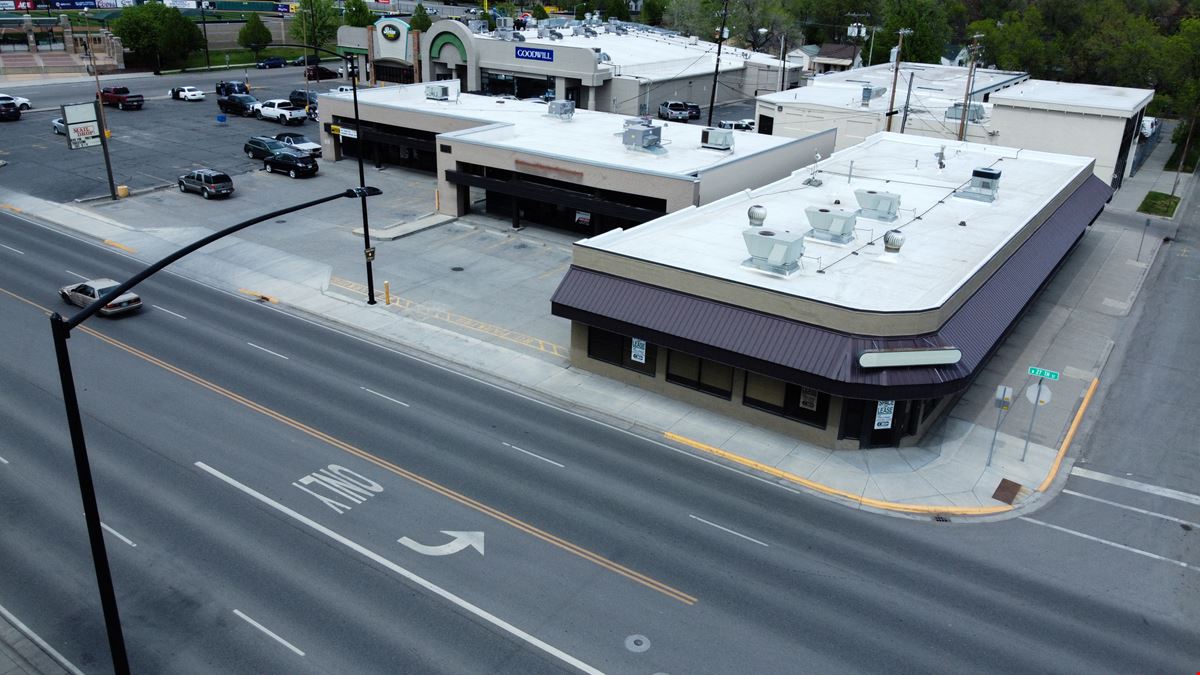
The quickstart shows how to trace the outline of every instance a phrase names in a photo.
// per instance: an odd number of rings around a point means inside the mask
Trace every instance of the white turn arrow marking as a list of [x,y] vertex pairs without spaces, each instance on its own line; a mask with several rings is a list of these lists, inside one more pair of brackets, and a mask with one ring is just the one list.
[[400,538],[398,542],[421,554],[435,556],[451,555],[469,547],[475,547],[480,554],[484,555],[484,532],[441,531],[445,534],[454,538],[451,542],[438,546],[426,546],[407,537]]

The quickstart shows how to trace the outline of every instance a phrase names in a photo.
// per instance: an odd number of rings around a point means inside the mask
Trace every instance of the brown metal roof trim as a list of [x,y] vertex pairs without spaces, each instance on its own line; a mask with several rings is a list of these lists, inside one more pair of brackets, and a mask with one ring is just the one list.
[[[965,388],[1032,298],[1049,279],[1087,227],[1099,215],[1113,191],[1102,181],[1091,175],[937,332],[918,336],[880,338],[848,334],[574,266],[568,272],[552,298],[552,314],[625,335],[639,337],[659,345],[842,396],[879,400],[929,398],[952,394]],[[862,369],[856,359],[863,350],[954,346],[962,351],[962,360],[950,366]]]

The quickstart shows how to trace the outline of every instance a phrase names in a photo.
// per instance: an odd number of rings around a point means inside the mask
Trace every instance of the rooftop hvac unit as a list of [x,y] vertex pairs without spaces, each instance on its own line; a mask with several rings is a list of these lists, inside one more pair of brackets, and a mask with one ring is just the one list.
[[511,32],[512,40],[518,42],[523,42],[527,40],[522,33],[518,31]]
[[862,107],[868,107],[871,100],[882,96],[886,91],[885,87],[870,86],[864,85],[862,88]]
[[549,37],[551,41],[564,39],[563,34],[557,30],[551,29],[549,32]]
[[707,127],[702,129],[701,144],[702,148],[707,148],[721,150],[728,150],[732,149],[734,141],[733,130]]
[[799,269],[799,261],[804,252],[804,233],[785,230],[778,230],[762,227],[748,227],[742,230],[743,241],[751,257],[742,262],[742,266],[780,276],[787,277],[796,273]]
[[435,100],[448,101],[450,92],[448,85],[427,85],[425,88],[425,97],[429,100]]
[[856,189],[855,195],[860,207],[859,215],[868,218],[889,222],[896,220],[898,207],[900,202],[900,194],[870,190]]
[[954,195],[961,198],[969,199],[986,202],[993,202],[997,194],[1001,172],[997,169],[986,167],[973,168],[970,184],[961,190],[956,190]]
[[572,35],[584,35],[584,26],[577,25],[572,27]]
[[853,240],[853,233],[856,222],[856,213],[844,209],[809,206],[805,211],[810,224],[813,229],[807,233],[814,238],[840,244],[848,243]]
[[662,127],[643,124],[626,126],[623,133],[623,142],[626,147],[637,150],[653,149],[661,146]]
[[542,39],[548,38],[550,31],[548,27],[542,26],[538,26],[537,31],[537,36]]
[[495,20],[497,30],[507,30],[511,31],[513,28],[513,18],[504,16],[498,16]]
[[547,114],[564,120],[572,118],[575,112],[575,102],[568,100],[555,100],[549,102],[547,106]]
[[[985,118],[985,110],[983,104],[978,102],[971,102],[967,109],[967,121],[974,123],[982,122]],[[945,116],[946,119],[958,121],[962,119],[963,111],[963,104],[960,102],[956,102],[946,111]]]
[[482,34],[488,32],[488,22],[485,20],[472,20],[468,22],[468,29],[475,34]]

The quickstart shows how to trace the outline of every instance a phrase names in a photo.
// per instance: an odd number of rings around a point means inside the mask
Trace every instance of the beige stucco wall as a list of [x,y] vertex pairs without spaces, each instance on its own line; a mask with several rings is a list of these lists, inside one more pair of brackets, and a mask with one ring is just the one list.
[[[1004,105],[997,103],[992,108],[991,127],[998,132],[997,142],[1007,146],[1028,148],[1046,152],[1095,157],[1094,174],[1107,184],[1112,184],[1127,118],[1123,117],[1062,112]],[[1120,167],[1121,175],[1128,176],[1128,167]],[[1133,159],[1132,147],[1128,156]],[[1136,141],[1136,133],[1130,142]]]
[[[873,134],[886,130],[888,120],[881,112],[864,109],[860,112],[846,109],[803,105],[782,105],[760,101],[756,105],[756,115],[770,117],[774,119],[772,135],[798,138],[829,129],[835,129],[837,133],[835,150],[840,150],[857,145]],[[957,140],[958,121],[930,117],[926,115],[910,115],[905,123],[900,115],[896,115],[892,121],[893,131],[898,132],[903,122],[905,133],[918,136]],[[989,125],[968,123],[965,141],[984,144],[1013,146],[1010,138],[1006,143],[989,133]]]
[[[814,163],[818,154],[827,158],[833,151],[835,133],[831,130],[807,137],[782,146],[744,157],[737,161],[729,162],[700,171],[699,201],[696,205],[703,205],[742,190],[756,188],[787,177],[800,168]],[[737,139],[753,132],[735,132],[735,150],[737,146]]]

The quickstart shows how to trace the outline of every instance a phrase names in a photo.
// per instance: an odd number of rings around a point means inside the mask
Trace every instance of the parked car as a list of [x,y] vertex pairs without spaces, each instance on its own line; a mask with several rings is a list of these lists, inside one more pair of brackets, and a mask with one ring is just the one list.
[[310,107],[308,106],[316,107],[318,102],[318,96],[316,92],[308,91],[304,89],[294,89],[289,96],[289,101],[294,105],[300,108]]
[[0,120],[10,121],[19,120],[21,116],[21,111],[17,103],[10,101],[6,101],[4,102],[0,102]]
[[134,94],[126,87],[105,87],[96,95],[103,105],[115,105],[119,110],[134,109],[142,109],[144,102],[144,97],[140,94]]
[[240,81],[227,81],[221,80],[215,86],[215,94],[220,97],[230,96],[236,94],[248,94],[250,90],[248,85],[244,82]]
[[[86,307],[97,300],[110,290],[118,286],[119,282],[105,278],[100,278],[62,287],[59,291],[60,297],[65,301],[81,307]],[[98,311],[99,315],[106,316],[137,310],[142,306],[142,301],[139,296],[132,292],[126,292],[117,297]]]
[[689,113],[686,104],[680,101],[665,101],[660,106],[658,112],[658,118],[668,120],[681,120],[686,122],[689,118]]
[[688,119],[699,119],[701,116],[701,108],[699,104],[691,102],[684,102],[684,104],[687,108],[689,116]]
[[170,97],[174,100],[201,101],[205,100],[205,93],[196,87],[189,86],[172,88],[169,92]]
[[224,173],[209,168],[199,168],[191,171],[179,177],[178,184],[180,192],[198,192],[206,199],[210,199],[215,196],[230,196],[235,191],[231,177]]
[[218,103],[219,109],[223,112],[245,116],[254,115],[255,107],[258,103],[257,99],[247,94],[234,94],[229,96],[218,98]]
[[265,159],[289,148],[285,143],[269,137],[259,136],[253,136],[245,144],[243,150],[249,159]]
[[291,65],[300,66],[318,65],[320,61],[320,57],[316,55],[305,55],[303,56],[299,56],[292,60]]
[[1161,122],[1158,118],[1146,116],[1142,118],[1140,132],[1145,138],[1150,138],[1160,130]]
[[260,61],[256,64],[256,68],[260,69],[279,68],[286,67],[289,63],[282,57],[275,56],[273,57],[268,57]]
[[29,99],[23,97],[4,94],[0,94],[0,102],[10,101],[16,103],[20,111],[25,111],[31,109],[31,103]]
[[287,99],[271,99],[258,104],[255,108],[255,116],[259,119],[265,119],[277,121],[281,124],[303,124],[307,117],[306,112],[301,108],[296,107]]
[[66,127],[65,122],[63,118],[56,118],[52,120],[52,124],[53,132],[57,135],[66,135]]
[[755,121],[751,119],[743,119],[741,120],[723,120],[718,122],[718,128],[725,129],[730,129],[748,131],[755,131]]
[[286,148],[264,159],[264,169],[269,173],[287,173],[289,177],[294,178],[304,175],[315,175],[318,171],[317,160],[306,152],[290,148]]
[[322,156],[322,145],[309,139],[305,135],[295,132],[282,132],[274,136],[275,140],[278,140],[295,149],[306,152],[312,156],[318,158]]
[[320,65],[311,65],[306,67],[305,72],[305,78],[308,80],[314,80],[337,79],[337,73],[330,69]]

